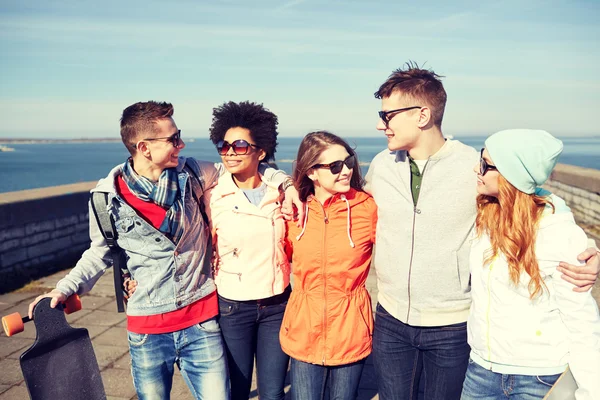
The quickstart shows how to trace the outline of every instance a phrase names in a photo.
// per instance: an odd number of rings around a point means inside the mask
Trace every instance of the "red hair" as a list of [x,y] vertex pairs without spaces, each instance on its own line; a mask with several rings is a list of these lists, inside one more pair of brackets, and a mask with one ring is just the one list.
[[484,233],[488,234],[492,247],[487,253],[483,263],[488,264],[501,252],[507,258],[510,279],[515,285],[519,283],[521,273],[525,272],[531,277],[528,286],[531,299],[542,294],[544,285],[540,272],[535,252],[535,242],[540,220],[546,206],[551,206],[554,212],[554,206],[549,198],[520,192],[501,175],[498,178],[498,197],[481,195],[477,196],[477,205],[476,232],[479,237]]

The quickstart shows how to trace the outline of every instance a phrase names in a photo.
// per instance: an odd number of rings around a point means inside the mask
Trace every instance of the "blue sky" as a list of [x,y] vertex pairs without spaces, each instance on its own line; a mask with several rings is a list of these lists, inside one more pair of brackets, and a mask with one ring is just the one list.
[[557,135],[600,135],[596,117],[600,110],[600,1],[527,1],[354,1],[264,0],[180,1],[68,0],[62,1],[0,0],[0,117],[0,137],[117,137],[120,112],[131,103],[153,99],[172,102],[175,106],[175,120],[187,137],[207,137],[212,108],[227,100],[261,102],[279,116],[281,136],[299,136],[316,129],[327,129],[344,136],[366,136],[374,134],[380,102],[372,94],[393,70],[411,59],[445,76],[444,83],[449,97],[442,131],[457,136],[472,134],[486,135],[505,128],[525,127],[545,129]]

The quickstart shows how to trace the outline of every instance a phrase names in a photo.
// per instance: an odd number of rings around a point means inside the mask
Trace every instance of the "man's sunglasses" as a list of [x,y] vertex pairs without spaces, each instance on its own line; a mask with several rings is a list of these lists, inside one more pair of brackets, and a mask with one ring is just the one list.
[[[420,106],[414,106],[410,107],[403,108],[387,111],[379,111],[378,114],[380,118],[384,123],[386,127],[389,127],[389,123],[392,118],[396,115],[401,112],[419,108],[423,108]],[[395,114],[390,117],[387,116],[390,114]]]
[[484,148],[482,148],[480,154],[480,175],[484,176],[487,172],[489,170],[497,170],[497,167],[488,163],[483,157]]
[[344,160],[340,160],[327,164],[316,164],[311,168],[322,168],[329,169],[332,174],[339,174],[342,170],[344,164],[349,169],[353,169],[356,163],[356,159],[354,155],[351,155]]
[[150,138],[146,138],[142,140],[146,141],[165,140],[171,142],[173,146],[177,148],[181,145],[182,141],[181,140],[181,130],[178,130],[176,133],[168,137]]
[[248,142],[242,139],[238,139],[230,143],[224,140],[219,141],[216,145],[217,151],[222,157],[228,153],[229,149],[233,149],[234,153],[237,155],[243,155],[248,154],[251,147],[260,148],[256,145]]

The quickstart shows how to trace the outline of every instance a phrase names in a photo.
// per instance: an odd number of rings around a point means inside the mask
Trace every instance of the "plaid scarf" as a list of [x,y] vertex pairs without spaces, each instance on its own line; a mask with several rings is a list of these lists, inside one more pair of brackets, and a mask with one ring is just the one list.
[[184,219],[183,204],[178,183],[178,174],[175,168],[164,169],[159,178],[158,182],[154,183],[147,178],[139,175],[135,172],[132,166],[132,159],[130,158],[125,163],[122,170],[122,176],[130,191],[137,197],[145,201],[150,201],[168,210],[159,230],[177,244],[183,233]]

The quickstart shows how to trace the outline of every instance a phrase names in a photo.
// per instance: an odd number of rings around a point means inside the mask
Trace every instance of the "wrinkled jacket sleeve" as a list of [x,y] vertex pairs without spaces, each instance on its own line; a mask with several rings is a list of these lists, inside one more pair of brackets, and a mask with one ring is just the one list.
[[73,269],[62,279],[57,284],[57,289],[67,296],[76,293],[80,295],[89,292],[97,281],[103,274],[106,270],[112,266],[112,259],[110,251],[100,230],[90,203],[88,203],[89,213],[89,231],[91,242],[90,246],[84,253]]
[[[576,399],[592,399],[600,393],[600,318],[596,302],[589,291],[583,293],[573,292],[573,285],[562,279],[559,273],[554,273],[552,279],[560,314],[570,334],[569,365],[579,388],[576,392]],[[561,260],[577,266],[581,263],[575,258],[586,248],[587,239],[583,231],[573,223],[565,227],[561,234],[556,235],[565,243],[556,246],[562,248],[557,253],[556,266]]]

